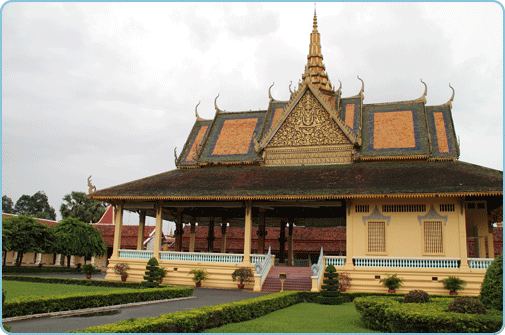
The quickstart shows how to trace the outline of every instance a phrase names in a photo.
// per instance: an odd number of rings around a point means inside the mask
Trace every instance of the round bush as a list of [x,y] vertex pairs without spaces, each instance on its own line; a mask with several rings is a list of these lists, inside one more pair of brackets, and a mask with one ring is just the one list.
[[503,255],[501,254],[496,257],[487,270],[483,282],[481,286],[480,299],[483,304],[488,308],[496,309],[502,311],[503,309]]
[[461,313],[478,314],[486,314],[486,310],[482,304],[476,299],[472,297],[465,296],[455,298],[449,305],[447,309],[451,312]]
[[431,302],[431,299],[428,293],[424,291],[420,290],[413,290],[409,292],[404,296],[404,303],[424,303]]

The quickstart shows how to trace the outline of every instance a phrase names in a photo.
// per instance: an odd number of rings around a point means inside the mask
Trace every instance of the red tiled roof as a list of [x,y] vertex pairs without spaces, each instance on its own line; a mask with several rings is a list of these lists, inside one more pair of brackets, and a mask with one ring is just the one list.
[[[121,244],[121,248],[126,249],[136,248],[137,244],[138,230],[138,225],[122,225]],[[92,225],[99,230],[104,239],[105,243],[107,247],[113,247],[114,237],[115,225],[111,224],[97,224]],[[156,228],[153,226],[145,226],[144,233],[144,237],[143,241],[145,241]]]
[[[43,219],[35,218],[38,222],[42,223],[48,226],[54,226],[59,223],[56,221]],[[2,219],[6,219],[10,217],[16,217],[19,215],[12,214],[2,213]]]
[[103,224],[113,224],[114,222],[114,207],[112,206],[108,206],[106,210],[99,221],[98,222],[98,223]]
[[[304,252],[313,253],[319,253],[321,245],[325,251],[325,254],[334,254],[345,253],[345,244],[346,234],[345,227],[321,228],[293,227],[294,253]],[[244,229],[239,227],[227,227],[226,236],[226,248],[227,252],[243,253],[243,247]],[[279,252],[280,248],[278,239],[280,235],[280,228],[276,227],[266,227],[267,234],[265,240],[266,250],[270,246],[274,254]],[[195,251],[207,251],[207,243],[208,227],[195,226]],[[214,252],[220,252],[221,240],[221,227],[214,227]],[[184,227],[182,246],[183,250],[189,250],[190,226]],[[252,227],[251,235],[252,237],[251,247],[254,254],[258,249],[257,227]],[[285,248],[288,249],[287,238],[288,230],[286,227],[286,241]]]

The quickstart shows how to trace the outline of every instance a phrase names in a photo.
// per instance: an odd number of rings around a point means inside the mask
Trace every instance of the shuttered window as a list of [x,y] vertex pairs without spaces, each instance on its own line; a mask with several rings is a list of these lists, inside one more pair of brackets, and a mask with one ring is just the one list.
[[424,221],[424,248],[425,253],[436,254],[443,254],[443,240],[442,221]]
[[385,221],[369,221],[368,224],[368,253],[386,253],[385,228]]

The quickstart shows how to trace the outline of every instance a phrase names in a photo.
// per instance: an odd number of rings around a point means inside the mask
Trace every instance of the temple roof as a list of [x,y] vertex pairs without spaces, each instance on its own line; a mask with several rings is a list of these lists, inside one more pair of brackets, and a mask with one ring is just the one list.
[[503,172],[459,161],[427,161],[425,162],[375,162],[335,165],[274,167],[222,167],[198,169],[177,169],[128,183],[94,192],[90,197],[94,199],[107,201],[123,199],[138,200],[228,200],[261,199],[333,199],[380,196],[438,196],[503,195]]

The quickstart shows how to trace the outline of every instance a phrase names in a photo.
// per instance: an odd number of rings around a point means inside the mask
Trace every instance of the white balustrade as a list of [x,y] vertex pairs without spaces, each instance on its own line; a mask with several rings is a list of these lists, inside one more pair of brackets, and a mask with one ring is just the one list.
[[469,258],[468,260],[468,264],[471,269],[487,269],[490,265],[494,259],[492,258]]
[[140,250],[129,250],[125,249],[127,250],[119,250],[119,258],[138,259],[149,259],[153,257],[153,253],[152,251]]
[[266,255],[262,254],[253,254],[249,257],[251,257],[251,263],[254,264],[263,263],[265,260]]
[[201,262],[226,263],[242,263],[244,255],[242,254],[215,253],[176,252],[169,251],[160,251],[160,259],[168,261],[178,261]]
[[[261,285],[262,285],[267,275],[272,264],[272,262],[271,247],[270,246],[266,255],[255,255],[251,257],[252,263],[256,265],[255,266],[256,273],[261,275],[261,279],[260,281]],[[254,261],[257,260],[256,262]]]
[[353,257],[354,266],[359,267],[387,267],[410,268],[459,268],[459,258],[431,258],[387,257],[376,256],[378,257],[369,256],[371,257]]
[[344,266],[346,258],[346,256],[325,256],[325,266],[332,265],[336,267],[340,267]]

